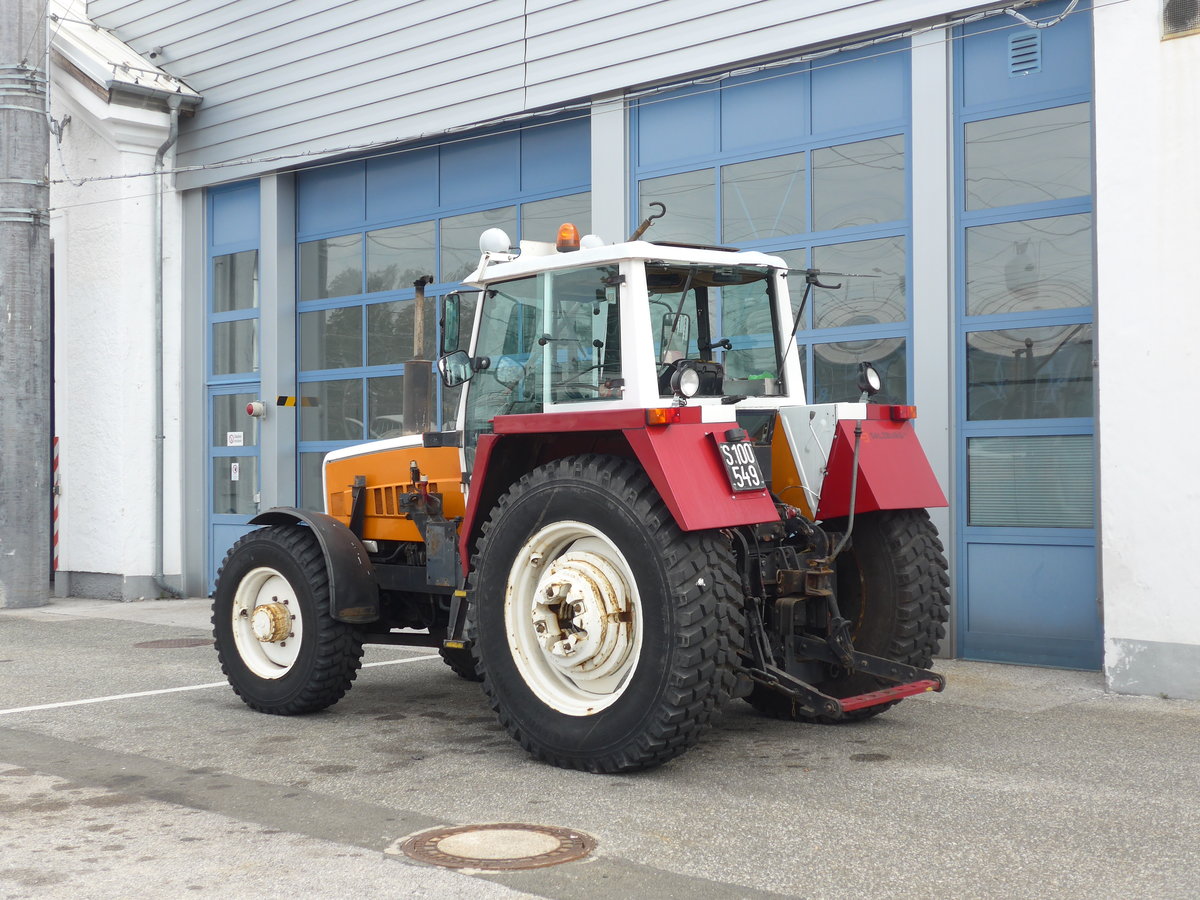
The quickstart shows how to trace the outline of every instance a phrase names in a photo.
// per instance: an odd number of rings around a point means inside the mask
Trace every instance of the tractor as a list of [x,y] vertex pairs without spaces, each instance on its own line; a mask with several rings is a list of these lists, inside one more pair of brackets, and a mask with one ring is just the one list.
[[[481,260],[462,291],[443,297],[437,366],[445,397],[458,395],[455,427],[376,440],[330,452],[322,464],[324,512],[288,507],[260,512],[222,561],[213,597],[214,638],[222,669],[241,700],[259,712],[294,716],[338,703],[355,681],[366,643],[435,648],[456,675],[479,682],[504,729],[535,759],[600,774],[658,766],[694,746],[722,706],[740,698],[766,715],[802,722],[839,723],[873,717],[910,696],[944,689],[944,677],[927,670],[945,632],[948,598],[947,559],[927,509],[947,504],[914,431],[915,407],[875,402],[880,376],[868,360],[857,362],[857,400],[808,404],[795,334],[808,298],[827,276],[813,269],[790,272],[784,260],[761,252],[644,240],[646,221],[629,241],[611,245],[564,224],[555,243],[523,241],[518,249],[496,228],[481,236]],[[790,298],[788,280],[805,284],[797,303]]]

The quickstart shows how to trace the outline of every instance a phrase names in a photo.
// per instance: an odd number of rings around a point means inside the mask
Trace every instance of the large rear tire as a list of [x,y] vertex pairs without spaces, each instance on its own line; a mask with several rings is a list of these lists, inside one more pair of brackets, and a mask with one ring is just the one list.
[[502,497],[486,523],[472,564],[474,644],[486,692],[504,727],[532,756],[558,766],[597,772],[633,771],[660,764],[693,746],[732,687],[736,652],[730,621],[736,583],[731,548],[719,532],[682,532],[643,472],[630,460],[594,455],[567,458],[542,466],[525,476]]
[[234,690],[248,706],[260,712],[282,715],[306,714],[333,705],[350,689],[362,662],[362,636],[356,628],[331,618],[328,579],[323,553],[315,534],[307,526],[291,525],[259,529],[240,538],[229,551],[219,571],[214,594],[212,624],[219,661]]
[[[837,596],[841,615],[849,621],[854,648],[859,651],[927,669],[944,638],[948,613],[948,573],[944,549],[926,509],[878,511],[856,516],[850,547],[836,560]],[[746,700],[759,711],[778,718],[829,723],[863,720],[883,712],[900,701],[855,710],[840,718],[809,715],[798,710],[789,698],[758,684]],[[877,690],[893,683],[862,673],[853,673],[834,666],[826,666],[826,677],[813,685],[832,697],[843,698]],[[845,528],[845,521],[825,523],[832,532]]]

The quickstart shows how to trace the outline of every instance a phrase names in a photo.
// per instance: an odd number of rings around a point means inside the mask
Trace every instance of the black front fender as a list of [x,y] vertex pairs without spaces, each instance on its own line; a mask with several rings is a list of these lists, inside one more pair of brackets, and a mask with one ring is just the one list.
[[262,512],[249,521],[252,525],[283,525],[303,523],[312,529],[322,549],[328,574],[331,609],[330,614],[336,620],[354,624],[364,624],[377,621],[380,615],[380,602],[377,578],[364,546],[348,527],[336,519],[323,513],[288,507],[279,507]]

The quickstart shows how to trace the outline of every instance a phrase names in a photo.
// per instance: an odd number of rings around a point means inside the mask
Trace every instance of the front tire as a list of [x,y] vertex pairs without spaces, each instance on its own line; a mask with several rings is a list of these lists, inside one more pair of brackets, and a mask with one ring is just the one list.
[[719,532],[682,532],[642,471],[627,459],[585,455],[552,462],[522,477],[499,502],[485,526],[473,561],[475,646],[487,696],[505,728],[532,756],[555,765],[595,772],[621,772],[648,768],[679,755],[694,744],[727,694],[736,657],[730,625],[734,586],[732,552]]
[[[925,509],[879,511],[856,516],[850,545],[836,561],[837,595],[840,613],[849,621],[855,650],[927,669],[940,646],[948,616],[948,584],[947,563],[937,531]],[[757,683],[747,700],[759,711],[778,718],[831,724],[867,719],[887,710],[900,701],[862,708],[836,718],[809,715],[798,710],[789,698]],[[839,699],[878,690],[893,683],[873,676],[826,665],[824,678],[813,685],[822,692]],[[826,523],[830,531],[844,530],[846,521]]]
[[259,529],[240,538],[229,551],[218,573],[212,616],[214,639],[221,667],[234,690],[248,706],[260,712],[282,715],[309,713],[333,705],[350,689],[362,662],[362,636],[356,628],[331,618],[328,579],[323,553],[315,534],[307,526],[291,525]]

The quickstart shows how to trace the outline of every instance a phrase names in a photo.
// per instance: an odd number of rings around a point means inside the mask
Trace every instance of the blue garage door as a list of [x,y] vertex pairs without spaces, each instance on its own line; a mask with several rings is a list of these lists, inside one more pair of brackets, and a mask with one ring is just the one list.
[[[578,116],[302,172],[297,175],[298,343],[299,394],[298,464],[300,505],[312,508],[322,507],[320,465],[326,452],[351,444],[407,432],[404,382],[414,364],[428,372],[435,355],[441,296],[455,289],[479,262],[479,234],[491,227],[503,228],[512,239],[554,240],[559,223],[572,220],[583,232],[590,230],[590,128],[588,116]],[[438,425],[452,428],[457,396],[434,381]],[[414,280],[431,275],[423,311],[416,311]],[[423,319],[423,333],[414,341],[415,321]]]
[[[963,27],[956,42],[957,272],[956,311],[958,410],[956,517],[960,525],[956,581],[960,654],[968,658],[1094,669],[1101,664],[1101,631],[1096,588],[1094,476],[1093,322],[1094,292],[1091,113],[1091,21],[1085,4],[1049,28],[1032,28],[1004,14]],[[1025,12],[1046,22],[1066,10],[1066,3],[1051,3]]]
[[[650,204],[661,201],[668,210],[649,230],[648,239],[737,246],[778,254],[797,270],[812,266],[841,275],[828,279],[837,290],[816,290],[801,319],[797,339],[810,396],[818,402],[856,400],[860,393],[855,385],[858,361],[872,361],[883,377],[882,402],[910,403],[912,390],[910,277],[911,214],[910,139],[910,60],[907,40],[887,44],[887,52],[846,52],[641,99],[634,114],[634,183],[638,221],[654,211]],[[743,378],[763,377],[754,346],[721,353],[722,364]]]

